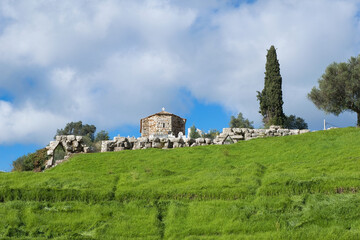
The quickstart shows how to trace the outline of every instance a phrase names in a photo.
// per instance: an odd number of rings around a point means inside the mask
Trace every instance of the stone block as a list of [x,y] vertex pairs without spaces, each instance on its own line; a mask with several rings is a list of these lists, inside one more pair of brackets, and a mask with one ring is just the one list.
[[115,147],[114,150],[116,152],[125,150],[125,148],[123,147]]
[[272,125],[268,128],[271,130],[276,130],[281,129],[281,126],[273,125]]
[[242,133],[246,133],[250,131],[249,130],[248,128],[241,128]]
[[233,131],[234,135],[238,135],[242,134],[242,132],[241,128],[232,128],[232,133]]
[[220,133],[218,137],[221,138],[225,138],[229,135],[226,133]]
[[300,129],[300,134],[307,133],[311,131],[307,129],[302,129],[301,131]]
[[180,141],[180,139],[178,138],[170,138],[170,140],[169,138],[170,142],[175,143],[179,143]]
[[222,133],[227,134],[228,134],[232,133],[232,129],[230,128],[223,128],[223,129]]
[[290,134],[294,135],[298,135],[300,132],[300,130],[298,129],[291,129],[290,132]]
[[235,135],[231,137],[234,141],[244,140],[244,136],[242,135]]
[[75,135],[68,135],[67,137],[67,141],[74,141],[76,139]]
[[266,134],[267,129],[257,129],[257,133],[262,134]]
[[195,142],[200,144],[205,143],[205,139],[203,138],[198,138],[195,140],[197,141]]
[[127,140],[126,137],[114,137],[114,141],[119,142],[123,142]]

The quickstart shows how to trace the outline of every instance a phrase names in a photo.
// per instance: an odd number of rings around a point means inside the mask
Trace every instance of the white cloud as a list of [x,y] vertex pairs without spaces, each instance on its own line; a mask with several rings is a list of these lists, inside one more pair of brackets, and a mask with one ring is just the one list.
[[[66,119],[51,112],[43,110],[38,110],[30,104],[26,104],[23,108],[16,109],[11,103],[4,101],[0,101],[0,144],[20,142],[25,143],[30,143],[39,142],[39,138],[43,140],[47,138],[50,142],[48,129],[56,129],[61,126],[66,122]],[[44,144],[47,142],[42,142],[40,143]],[[51,133],[54,134],[55,132]]]
[[277,47],[283,81],[285,108],[286,113],[300,115],[310,122],[310,126],[324,116],[306,99],[306,95],[329,63],[333,61],[345,61],[348,57],[357,55],[359,48],[359,21],[356,16],[359,9],[359,1],[301,1],[261,0],[251,4],[244,3],[235,8],[227,1],[175,1],[155,0],[117,1],[113,0],[99,1],[9,1],[0,2],[0,89],[9,93],[13,98],[12,102],[0,101],[0,127],[6,134],[1,136],[0,143],[13,142],[47,142],[58,128],[63,127],[66,122],[79,120],[96,125],[100,130],[128,124],[137,124],[140,118],[157,110],[163,106],[181,111],[187,110],[179,91],[186,89],[195,97],[204,101],[218,103],[234,113],[240,111],[260,125],[256,94],[263,86],[266,50],[273,44]]

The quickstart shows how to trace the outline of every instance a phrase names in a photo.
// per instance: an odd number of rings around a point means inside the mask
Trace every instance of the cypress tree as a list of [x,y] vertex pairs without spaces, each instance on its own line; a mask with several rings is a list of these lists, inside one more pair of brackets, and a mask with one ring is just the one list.
[[283,112],[282,87],[282,78],[280,74],[280,66],[278,61],[275,47],[272,45],[268,51],[266,57],[267,61],[266,62],[265,70],[264,88],[261,93],[259,91],[257,97],[260,103],[260,112],[263,116],[263,121],[265,126],[276,125],[282,126],[284,123],[285,116]]

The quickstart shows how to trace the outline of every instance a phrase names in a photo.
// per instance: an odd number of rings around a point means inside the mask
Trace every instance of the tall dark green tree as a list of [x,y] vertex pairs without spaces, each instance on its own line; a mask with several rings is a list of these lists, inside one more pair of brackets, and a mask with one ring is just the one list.
[[280,66],[278,61],[275,47],[272,45],[268,51],[266,57],[266,69],[265,74],[264,89],[260,92],[258,91],[257,97],[260,103],[260,113],[262,114],[265,127],[272,125],[283,125],[284,123],[285,116],[283,112],[282,87],[282,78],[280,72]]
[[345,111],[351,111],[357,113],[357,126],[360,127],[360,54],[359,56],[350,58],[348,62],[334,63],[330,64],[326,69],[325,72],[318,81],[319,84],[319,88],[314,87],[308,95],[308,98],[320,109],[327,113],[331,113],[338,115]]

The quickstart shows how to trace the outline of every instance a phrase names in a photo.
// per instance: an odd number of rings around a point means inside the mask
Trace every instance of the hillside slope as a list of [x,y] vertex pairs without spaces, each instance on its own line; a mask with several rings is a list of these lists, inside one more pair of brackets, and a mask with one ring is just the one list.
[[67,162],[42,173],[23,172],[19,173],[0,173],[0,238],[33,239],[233,239],[320,239],[360,239],[360,196],[358,192],[360,187],[360,130],[355,128],[345,128],[285,137],[257,139],[232,145],[210,146],[164,150],[155,149],[76,155]]

